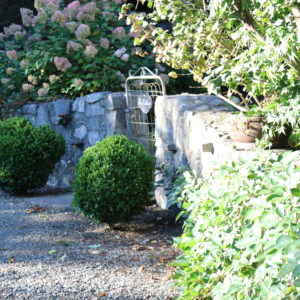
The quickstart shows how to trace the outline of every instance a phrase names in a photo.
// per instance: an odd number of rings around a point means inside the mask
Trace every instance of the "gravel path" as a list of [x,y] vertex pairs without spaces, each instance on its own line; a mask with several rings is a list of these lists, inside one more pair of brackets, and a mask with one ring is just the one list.
[[160,299],[173,299],[176,295],[175,291],[165,287],[169,283],[173,268],[165,264],[175,259],[179,252],[171,246],[172,237],[181,234],[178,226],[170,225],[168,220],[163,213],[153,207],[148,209],[142,217],[126,227],[112,230],[108,229],[103,225],[96,225],[75,213],[70,209],[54,209],[48,208],[44,211],[35,212],[31,210],[32,204],[23,199],[9,197],[0,195],[0,299],[35,300],[62,299],[82,299],[86,300],[107,299]]

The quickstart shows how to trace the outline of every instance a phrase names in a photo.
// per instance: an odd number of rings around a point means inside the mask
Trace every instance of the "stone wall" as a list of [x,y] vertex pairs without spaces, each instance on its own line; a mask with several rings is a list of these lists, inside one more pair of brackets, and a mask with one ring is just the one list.
[[167,195],[176,177],[177,171],[182,168],[191,170],[198,176],[209,176],[210,171],[214,163],[226,160],[234,157],[240,153],[238,151],[253,148],[254,144],[238,144],[231,141],[229,134],[231,130],[231,124],[237,120],[238,116],[230,111],[233,110],[223,101],[214,96],[202,95],[184,95],[158,97],[156,101],[155,111],[156,121],[156,157],[157,165],[161,171],[156,177],[156,189],[155,193],[157,202],[161,207],[165,208],[167,204]]
[[19,109],[18,114],[26,117],[36,126],[40,126],[44,124],[48,124],[65,138],[66,142],[66,153],[56,167],[47,184],[55,187],[66,188],[70,187],[75,166],[81,156],[84,149],[95,144],[96,142],[102,140],[106,135],[121,134],[126,134],[126,124],[125,115],[126,101],[124,93],[98,92],[72,100],[65,99],[47,103],[37,103],[24,105]]

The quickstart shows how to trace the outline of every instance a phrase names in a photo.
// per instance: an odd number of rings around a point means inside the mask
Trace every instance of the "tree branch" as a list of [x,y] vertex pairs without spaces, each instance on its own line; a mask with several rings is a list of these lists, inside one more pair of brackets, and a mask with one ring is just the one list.
[[[244,9],[243,5],[241,0],[234,0],[234,4],[233,7],[235,11],[237,16],[247,29],[251,31],[255,34],[256,38],[264,44],[268,43],[267,42],[264,36],[259,32],[258,27],[255,21],[249,12]],[[283,58],[283,59],[289,67],[290,66],[296,73],[299,80],[300,78],[300,61],[297,57],[294,62],[288,58],[284,57]],[[299,7],[294,7],[293,6],[292,11],[296,20],[297,25],[299,42],[300,42],[300,11]],[[300,3],[300,0],[297,0],[298,3]],[[296,15],[298,17],[295,17],[295,13]]]

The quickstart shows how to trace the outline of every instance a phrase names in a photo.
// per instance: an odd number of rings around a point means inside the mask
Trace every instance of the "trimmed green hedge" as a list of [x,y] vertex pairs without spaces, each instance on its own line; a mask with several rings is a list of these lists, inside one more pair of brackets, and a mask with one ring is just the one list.
[[42,126],[39,128],[34,127],[27,119],[20,117],[14,117],[0,122],[0,188],[6,192],[23,193],[30,189],[41,187],[45,185],[49,175],[58,161],[65,151],[65,143],[64,139],[47,125]]
[[148,155],[143,147],[129,140],[124,136],[116,135],[107,137],[90,148],[86,149],[77,167],[75,175],[73,187],[74,191],[74,200],[73,205],[78,208],[87,216],[97,221],[111,223],[130,220],[132,216],[140,213],[143,209],[149,199],[149,193],[153,187],[154,165],[153,159]]

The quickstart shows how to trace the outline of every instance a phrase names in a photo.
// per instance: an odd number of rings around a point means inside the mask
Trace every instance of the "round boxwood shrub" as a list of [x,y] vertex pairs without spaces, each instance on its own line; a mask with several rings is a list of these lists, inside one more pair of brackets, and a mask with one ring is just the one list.
[[65,143],[64,138],[57,133],[48,125],[44,125],[38,128],[34,127],[28,120],[22,117],[14,117],[0,122],[0,188],[6,192],[19,193],[23,193],[30,189],[41,187],[45,185],[49,175],[58,161],[65,151]]
[[111,223],[130,220],[132,216],[141,212],[149,199],[149,193],[153,187],[154,165],[154,161],[152,157],[148,155],[143,147],[129,140],[124,136],[118,135],[107,137],[90,148],[86,149],[76,169],[73,185],[74,191],[74,198],[73,205],[81,210],[83,214],[97,221]]

